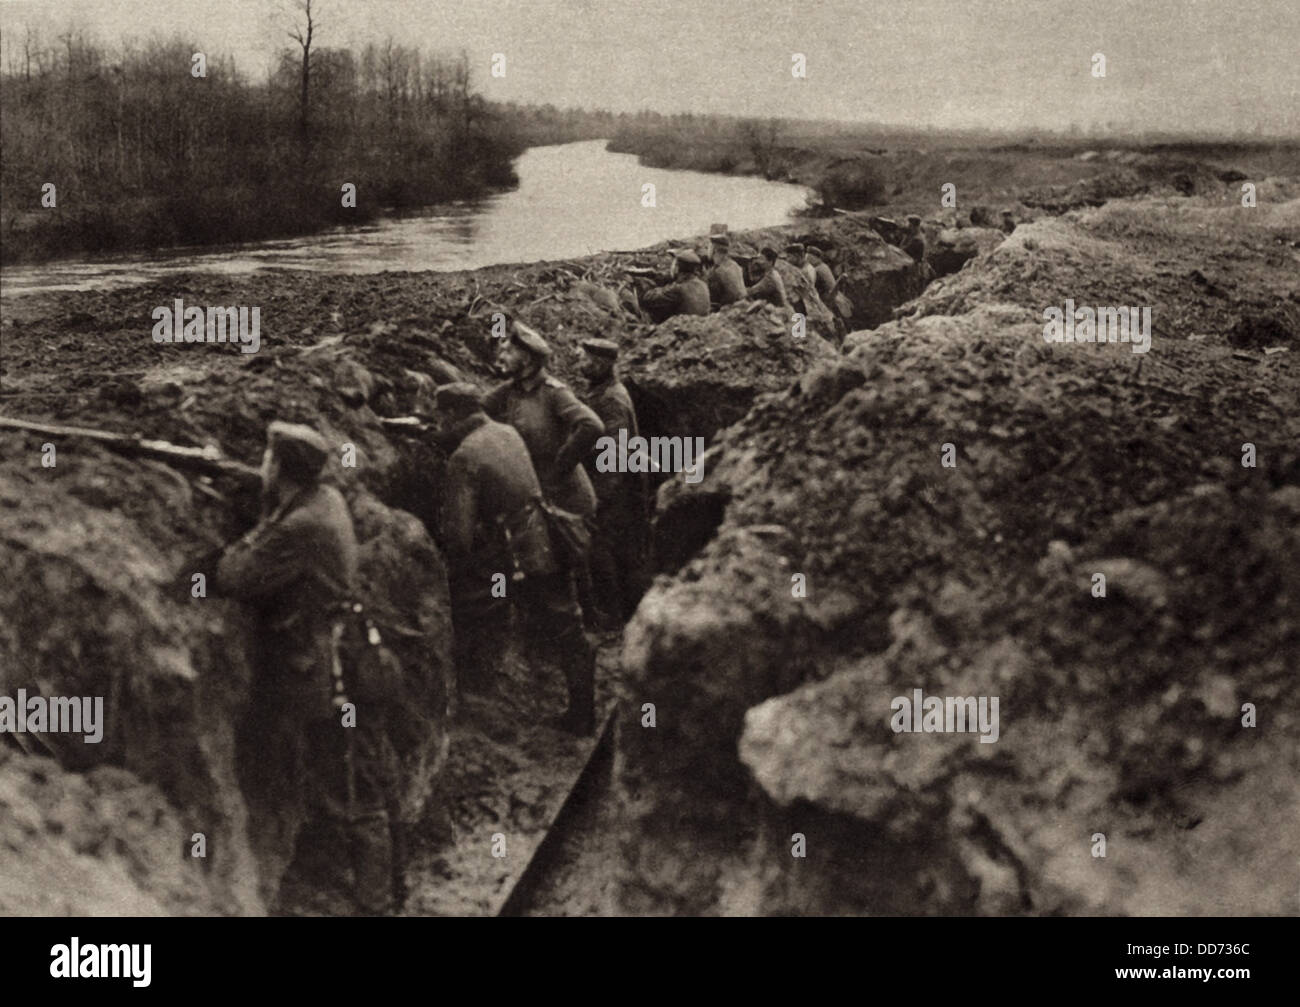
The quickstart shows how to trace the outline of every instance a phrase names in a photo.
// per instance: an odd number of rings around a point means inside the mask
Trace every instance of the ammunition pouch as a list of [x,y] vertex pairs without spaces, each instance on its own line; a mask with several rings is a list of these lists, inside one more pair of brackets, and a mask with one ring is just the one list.
[[513,567],[513,579],[521,580],[528,576],[541,576],[555,572],[558,557],[548,530],[546,519],[536,501],[531,501],[513,514],[500,516],[497,520],[498,527],[504,537]]
[[562,568],[569,571],[581,571],[587,566],[592,542],[592,523],[589,518],[576,514],[539,498],[536,506],[544,517],[549,536],[557,561]]

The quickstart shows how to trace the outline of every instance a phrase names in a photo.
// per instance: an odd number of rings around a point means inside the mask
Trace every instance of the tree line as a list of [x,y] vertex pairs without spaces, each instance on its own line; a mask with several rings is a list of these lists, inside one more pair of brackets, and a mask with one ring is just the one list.
[[[308,18],[295,24],[265,80],[252,81],[230,57],[207,50],[199,39],[177,38],[104,47],[73,28],[44,43],[36,30],[10,44],[0,81],[0,184],[5,196],[2,222],[5,260],[40,259],[63,253],[235,241],[311,232],[335,224],[365,222],[385,208],[405,208],[476,195],[517,182],[510,163],[538,135],[565,139],[563,118],[504,114],[475,92],[466,54],[431,53],[388,39],[357,50],[321,46]],[[355,206],[344,206],[343,184],[356,186]]]

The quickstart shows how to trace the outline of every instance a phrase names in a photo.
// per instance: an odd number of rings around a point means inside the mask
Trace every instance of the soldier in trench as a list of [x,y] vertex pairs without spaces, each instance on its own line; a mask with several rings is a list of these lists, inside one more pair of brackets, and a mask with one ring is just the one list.
[[645,290],[644,281],[639,279],[636,283],[640,307],[652,321],[656,324],[676,315],[708,315],[711,307],[709,287],[701,277],[702,263],[697,253],[687,247],[677,251],[673,257],[670,283]]
[[[488,394],[483,407],[492,418],[513,426],[523,438],[547,501],[587,522],[589,529],[593,528],[597,502],[591,483],[581,463],[603,432],[603,426],[594,412],[580,402],[569,387],[546,371],[552,350],[540,333],[517,321],[499,355],[500,368],[510,377]],[[587,560],[577,563],[574,573],[589,623],[595,621]]]
[[[219,592],[252,607],[256,615],[254,670],[249,709],[239,730],[240,772],[250,792],[250,805],[303,824],[286,840],[295,857],[285,876],[349,896],[364,913],[379,915],[392,907],[395,881],[390,813],[396,813],[397,758],[387,735],[385,709],[396,674],[360,682],[342,668],[339,644],[346,612],[354,606],[359,554],[351,516],[340,491],[320,481],[330,447],[311,427],[276,421],[269,425],[262,469],[262,520],[219,556],[215,586]],[[340,708],[350,699],[354,706],[354,725],[348,726]],[[267,886],[278,892],[282,878]]]
[[[593,453],[583,460],[596,492],[598,503],[591,558],[592,595],[605,603],[596,621],[603,628],[616,628],[630,617],[645,590],[645,562],[647,519],[647,477],[645,473],[598,471]],[[638,423],[631,397],[617,374],[618,344],[606,339],[586,339],[582,344],[585,356],[580,370],[587,383],[586,401],[604,423],[606,436],[618,439],[623,429],[629,442],[638,435]]]
[[753,282],[746,290],[746,298],[753,300],[765,300],[777,307],[788,311],[791,307],[783,280],[776,268],[777,254],[774,248],[764,247],[758,257],[750,262],[750,271]]
[[543,490],[520,432],[512,426],[492,420],[485,411],[483,395],[469,383],[456,383],[439,387],[436,404],[446,423],[443,440],[450,451],[440,529],[450,568],[458,689],[464,692],[489,692],[499,672],[506,645],[512,604],[523,618],[524,640],[528,654],[554,662],[563,671],[568,691],[568,706],[557,727],[583,737],[594,730],[594,687],[595,655],[584,634],[573,577],[558,561],[540,505]]
[[711,252],[711,266],[707,280],[711,300],[715,308],[720,308],[743,299],[745,295],[745,284],[742,268],[730,255],[730,237],[725,233],[710,234]]

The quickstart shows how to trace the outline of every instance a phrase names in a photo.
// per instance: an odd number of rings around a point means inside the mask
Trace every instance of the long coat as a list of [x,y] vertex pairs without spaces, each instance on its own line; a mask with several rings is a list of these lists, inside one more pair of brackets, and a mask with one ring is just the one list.
[[352,519],[341,493],[332,486],[317,484],[303,490],[225,550],[217,567],[216,588],[221,592],[258,608],[259,677],[255,699],[292,710],[305,721],[331,716],[334,606],[353,596],[357,579],[358,551]]
[[743,273],[739,264],[729,257],[715,265],[709,274],[708,284],[712,301],[720,307],[745,299],[745,285]]
[[658,323],[676,315],[709,315],[711,307],[708,285],[698,276],[692,274],[678,277],[675,281],[665,286],[654,288],[643,293],[640,298],[641,306],[654,322]]
[[555,571],[548,533],[535,502],[543,493],[523,439],[517,430],[478,411],[452,429],[449,440],[459,441],[448,460],[441,524],[442,534],[455,581],[468,588],[467,581],[488,581],[492,573],[512,571],[516,561],[524,574],[539,575]]
[[543,491],[552,503],[573,513],[589,517],[595,513],[596,497],[590,482],[580,463],[591,451],[604,429],[598,415],[579,401],[569,387],[543,370],[527,379],[513,379],[498,386],[484,400],[487,415],[516,429],[524,441]]

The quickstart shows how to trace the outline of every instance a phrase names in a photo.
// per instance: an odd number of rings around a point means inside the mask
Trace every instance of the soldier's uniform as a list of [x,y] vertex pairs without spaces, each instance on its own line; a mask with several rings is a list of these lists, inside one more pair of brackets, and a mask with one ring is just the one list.
[[[648,481],[646,473],[599,472],[594,452],[584,460],[598,499],[595,533],[592,546],[591,569],[594,595],[606,601],[606,611],[624,620],[630,617],[645,588],[645,569]],[[639,433],[634,406],[626,388],[612,370],[606,379],[589,387],[586,400],[605,425],[606,435],[617,440],[621,430],[626,430],[629,441]],[[618,344],[602,339],[589,339],[582,343],[583,349],[591,355],[613,362],[617,358]]]
[[818,254],[811,258],[815,273],[815,287],[819,296],[827,306],[833,308],[830,302],[830,296],[835,288],[836,282],[834,275],[828,264]]
[[787,296],[784,282],[774,264],[756,283],[747,288],[746,296],[750,299],[765,300],[774,305],[785,310],[790,310],[791,306]]
[[[745,284],[742,268],[729,255],[723,262],[714,264],[708,276],[708,284],[711,301],[714,305],[720,307],[745,299]],[[729,239],[725,234],[711,236],[710,240],[715,246],[729,251],[730,245]]]
[[918,263],[924,262],[926,251],[926,243],[923,235],[919,229],[921,218],[912,214],[908,218],[909,231],[901,249]]
[[[596,496],[581,463],[604,431],[599,419],[591,409],[581,403],[567,385],[550,375],[544,367],[529,378],[507,380],[489,393],[484,402],[484,410],[491,417],[516,429],[523,439],[544,492],[552,503],[575,514],[589,517],[595,513]],[[517,326],[517,341],[531,352],[545,359],[550,353],[549,345],[530,330]]]
[[[791,258],[791,264],[801,272],[811,288],[816,289],[816,269],[806,258],[806,246],[798,241],[786,246],[786,251]],[[803,260],[796,263],[796,259]]]
[[[513,603],[524,621],[523,630],[529,651],[560,665],[569,693],[568,726],[577,733],[590,733],[594,715],[594,654],[582,630],[582,619],[571,574],[558,563],[540,505],[542,490],[523,438],[514,427],[492,420],[481,409],[482,398],[472,385],[460,383],[438,389],[438,407],[466,414],[447,431],[446,443],[456,445],[448,461],[441,527],[450,567],[457,673],[462,687],[483,692],[497,673],[507,640],[509,606]],[[503,582],[496,575],[504,575],[505,598],[492,587]]]
[[297,864],[322,865],[336,878],[350,866],[353,873],[352,894],[367,912],[384,912],[391,906],[393,873],[389,811],[396,808],[397,759],[386,733],[383,703],[358,705],[356,727],[345,727],[333,701],[336,656],[334,634],[341,604],[354,598],[359,557],[351,516],[339,490],[316,481],[328,454],[328,444],[308,427],[276,422],[268,428],[268,443],[288,475],[304,487],[291,499],[282,501],[254,529],[222,552],[214,586],[223,593],[257,609],[256,655],[248,716],[241,726],[241,772],[257,804],[276,806],[301,801],[308,820],[297,837]]
[[[675,315],[709,315],[711,308],[709,286],[692,270],[688,273],[681,273],[669,284],[640,293],[640,304],[652,321],[658,324]],[[691,250],[681,250],[675,257],[679,263],[683,263],[697,271],[700,267],[700,258]]]

